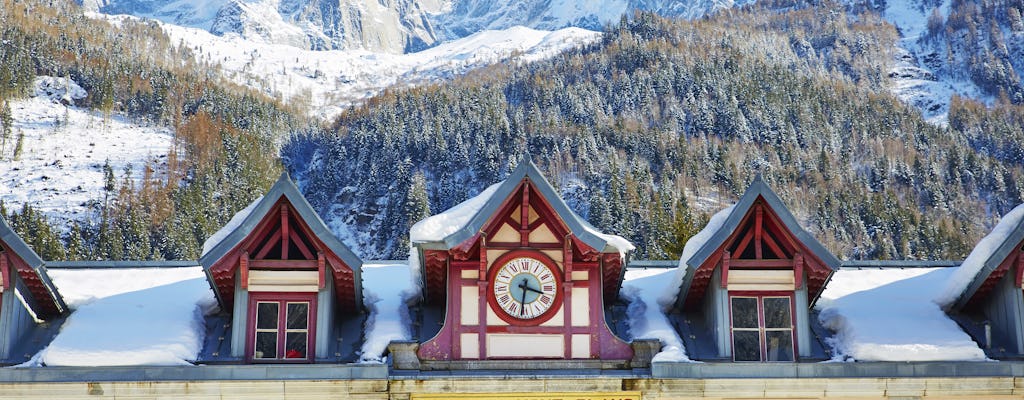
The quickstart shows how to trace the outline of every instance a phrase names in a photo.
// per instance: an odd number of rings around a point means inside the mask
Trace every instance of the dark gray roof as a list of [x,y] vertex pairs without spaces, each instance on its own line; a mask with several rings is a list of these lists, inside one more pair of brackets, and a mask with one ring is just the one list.
[[[67,307],[63,299],[50,279],[43,260],[35,253],[7,223],[4,217],[0,214],[0,238],[9,250],[13,252],[33,269],[37,275],[44,289],[50,297],[50,299],[56,306],[58,313],[62,313],[66,311]],[[41,299],[35,299],[38,301],[26,301],[29,305],[35,308]],[[38,315],[42,314],[40,310],[32,309]],[[15,279],[20,279],[17,273],[14,273]],[[35,296],[34,291],[30,291],[30,295]]]
[[727,239],[738,227],[741,221],[754,204],[757,198],[761,197],[774,212],[785,227],[818,258],[832,270],[838,270],[842,263],[818,241],[803,229],[789,210],[777,195],[763,180],[759,173],[754,179],[743,195],[736,204],[721,227],[705,242],[701,248],[686,261],[688,268],[676,300],[677,306],[682,307],[682,303],[686,297],[694,275],[693,271],[705,262]]
[[[504,180],[487,201],[476,213],[468,223],[439,242],[432,242],[432,244],[439,244],[446,249],[452,248],[477,234],[502,205],[518,186],[523,179],[528,179],[534,184],[534,188],[540,192],[556,213],[565,223],[571,233],[584,243],[599,251],[606,252],[619,251],[613,247],[611,249],[606,240],[594,234],[586,228],[590,225],[570,209],[553,186],[549,183],[531,160],[527,154],[514,171]],[[429,242],[423,247],[431,247]]]
[[960,295],[953,306],[956,309],[962,309],[967,303],[981,287],[988,278],[1020,243],[1024,240],[1024,219],[1021,219],[1012,229],[1011,233],[999,245],[996,250],[989,255],[978,272]]
[[209,269],[250,234],[281,197],[285,197],[317,237],[347,265],[353,270],[356,309],[362,309],[362,300],[361,259],[356,255],[334,235],[300,192],[286,172],[281,175],[277,181],[239,225],[199,259],[199,263],[204,267],[212,289],[217,295],[218,301],[223,304]]

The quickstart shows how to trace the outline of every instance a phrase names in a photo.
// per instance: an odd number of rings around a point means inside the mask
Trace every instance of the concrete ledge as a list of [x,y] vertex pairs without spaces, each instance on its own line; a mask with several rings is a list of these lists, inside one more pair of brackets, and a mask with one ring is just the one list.
[[812,363],[707,363],[653,362],[651,369],[652,378],[688,378],[711,379],[746,378],[914,378],[939,377],[1005,377],[1024,376],[1024,362],[886,362]]
[[383,364],[309,364],[307,365],[225,365],[122,367],[53,367],[31,368],[0,368],[0,382],[109,382],[138,381],[210,381],[233,380],[382,380],[388,379],[388,367]]
[[441,370],[491,370],[495,371],[508,370],[576,370],[587,369],[596,370],[619,369],[628,369],[631,360],[469,360],[447,361],[420,360],[421,369],[426,371]]

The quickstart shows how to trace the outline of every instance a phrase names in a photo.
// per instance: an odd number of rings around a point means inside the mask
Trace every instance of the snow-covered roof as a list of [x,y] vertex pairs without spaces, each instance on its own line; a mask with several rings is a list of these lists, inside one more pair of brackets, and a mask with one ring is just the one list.
[[24,366],[105,366],[128,365],[180,365],[189,364],[197,359],[202,348],[205,331],[205,316],[216,309],[216,302],[201,267],[197,266],[180,268],[128,268],[56,269],[51,272],[55,283],[66,296],[72,312],[52,342]]
[[529,179],[568,227],[571,233],[584,243],[599,251],[624,253],[631,251],[635,248],[628,240],[616,235],[603,234],[572,211],[527,155],[523,159],[515,170],[503,181],[489,187],[476,196],[459,204],[446,211],[419,221],[410,229],[410,239],[413,243],[427,246],[434,245],[448,250],[477,234],[518,186],[523,179]]
[[666,290],[673,287],[673,280],[668,278],[677,272],[678,268],[668,269],[630,269],[626,270],[620,296],[629,303],[626,313],[629,339],[658,339],[662,345],[662,351],[656,355],[652,361],[690,361],[680,336],[665,314],[667,307],[661,302],[660,297]]
[[418,284],[414,281],[412,270],[419,267],[406,262],[371,261],[363,264],[364,294],[364,303],[370,312],[365,327],[365,338],[361,349],[360,362],[365,363],[381,362],[388,345],[393,340],[408,340],[412,337],[411,320],[406,302],[419,295]]
[[287,199],[294,210],[314,234],[353,271],[356,309],[361,308],[362,303],[361,270],[362,261],[334,235],[300,192],[285,171],[267,193],[236,214],[225,226],[204,243],[204,252],[199,261],[207,272],[211,286],[217,296],[219,305],[223,303],[209,270],[213,265],[243,241],[255,229],[270,210],[282,197]]
[[662,298],[666,300],[674,298],[678,305],[682,306],[681,302],[685,301],[689,288],[689,284],[695,274],[691,272],[701,265],[723,244],[738,227],[758,198],[762,198],[776,215],[785,228],[794,235],[795,239],[803,245],[829,268],[836,271],[842,263],[816,239],[802,228],[796,219],[775,193],[769,187],[758,174],[736,204],[719,212],[711,219],[706,227],[686,243],[680,262],[677,291],[671,291]]
[[[24,298],[25,302],[36,316],[43,319],[60,314],[68,310],[64,300],[51,281],[43,261],[21,238],[7,223],[4,217],[0,214],[0,251],[6,250],[12,252],[32,269],[32,282],[23,282],[28,290],[21,295],[29,294],[29,298]],[[22,278],[21,271],[16,271],[12,275],[12,279]]]
[[969,255],[945,283],[943,291],[937,293],[934,298],[936,303],[944,307],[963,308],[989,277],[1024,238],[1024,204],[1020,204],[1001,218],[1000,222],[993,228],[990,234],[985,237],[977,244]]
[[823,326],[836,333],[825,341],[833,348],[834,360],[861,361],[978,361],[986,359],[985,353],[932,299],[943,290],[943,283],[956,273],[956,268],[870,268],[861,270],[845,269],[836,272],[815,307],[820,310],[819,319]]

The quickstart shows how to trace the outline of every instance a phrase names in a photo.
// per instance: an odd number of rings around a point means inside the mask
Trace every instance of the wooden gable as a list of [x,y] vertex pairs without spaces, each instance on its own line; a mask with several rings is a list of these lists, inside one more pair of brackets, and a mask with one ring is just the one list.
[[716,249],[695,270],[684,304],[685,309],[699,306],[715,269],[721,269],[720,285],[724,288],[731,290],[796,290],[806,285],[810,295],[817,298],[833,270],[787,226],[763,196],[758,196],[742,217],[738,225]]
[[[204,244],[204,253],[200,260],[222,309],[232,310],[237,276],[244,278],[237,283],[244,288],[254,281],[258,284],[276,276],[285,279],[274,279],[278,285],[296,284],[309,291],[309,281],[323,287],[329,272],[339,305],[343,311],[362,311],[361,260],[334,236],[287,175],[283,174],[266,195],[235,216],[229,225],[216,234],[215,242]],[[263,271],[250,276],[250,271]]]
[[240,287],[248,289],[251,271],[315,271],[319,276],[318,283],[323,286],[328,268],[332,274],[338,300],[343,310],[351,311],[357,308],[354,300],[355,283],[353,270],[318,237],[312,231],[308,225],[295,210],[293,205],[285,196],[281,196],[248,235],[225,256],[215,263],[210,269],[224,306],[230,309],[233,302],[236,272],[239,271]]
[[47,275],[42,260],[11,228],[0,215],[0,269],[2,273],[0,287],[3,291],[12,290],[19,279],[28,292],[21,295],[38,318],[45,320],[63,313],[67,308],[59,294]]
[[974,308],[979,306],[998,284],[1005,275],[1012,270],[1015,274],[1013,278],[1015,287],[1019,289],[1023,287],[1022,282],[1024,279],[1024,239],[1014,245],[1004,257],[1000,260],[995,260],[997,266],[983,279],[975,292],[966,301],[965,308]]

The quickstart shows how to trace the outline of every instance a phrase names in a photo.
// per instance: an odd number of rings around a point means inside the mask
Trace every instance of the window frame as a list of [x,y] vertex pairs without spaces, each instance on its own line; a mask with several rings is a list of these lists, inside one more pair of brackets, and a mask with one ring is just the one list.
[[[311,363],[315,361],[316,347],[317,293],[311,292],[250,292],[248,303],[245,351],[245,360],[250,363]],[[257,332],[265,332],[269,329],[257,329],[256,320],[259,303],[274,303],[278,304],[277,328],[276,326],[278,358],[255,358],[255,345]],[[287,329],[287,305],[296,303],[303,303],[308,304],[306,334],[306,358],[283,358],[286,354],[287,333],[304,331],[300,329]]]
[[[799,357],[797,337],[795,293],[788,291],[728,291],[728,304],[729,342],[733,362],[752,363],[784,363],[797,362]],[[790,328],[767,328],[764,311],[764,298],[785,298],[789,300],[790,316]],[[758,328],[734,328],[734,324],[732,303],[734,298],[756,298],[758,324]],[[736,360],[735,337],[734,333],[736,330],[745,331],[757,331],[759,338],[759,361]],[[790,332],[792,361],[768,361],[768,348],[766,332]]]

